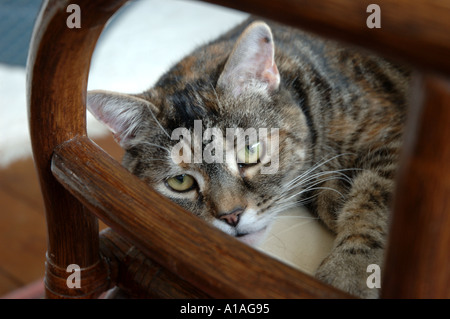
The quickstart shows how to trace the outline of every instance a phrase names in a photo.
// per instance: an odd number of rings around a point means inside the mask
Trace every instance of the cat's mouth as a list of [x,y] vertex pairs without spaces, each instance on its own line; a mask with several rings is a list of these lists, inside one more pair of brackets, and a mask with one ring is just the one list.
[[248,235],[252,233],[239,233],[234,237],[239,237],[237,238],[242,237],[243,237]]
[[252,246],[256,246],[262,242],[265,237],[267,227],[265,227],[260,230],[254,232],[238,233],[234,236],[242,242]]

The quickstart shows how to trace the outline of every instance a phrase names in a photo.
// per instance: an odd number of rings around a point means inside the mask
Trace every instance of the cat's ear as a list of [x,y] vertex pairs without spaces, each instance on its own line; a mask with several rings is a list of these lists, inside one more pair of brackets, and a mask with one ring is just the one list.
[[217,85],[218,88],[230,91],[236,96],[240,95],[245,90],[255,88],[261,89],[270,92],[278,89],[280,81],[280,76],[274,59],[275,47],[271,31],[268,25],[263,22],[255,22],[248,26],[239,38],[231,54],[226,63],[223,71],[219,78]]
[[113,134],[115,140],[119,143],[122,148],[127,149],[132,146],[135,135],[139,128],[152,112],[157,112],[156,107],[150,102],[135,96],[113,92],[103,91],[89,91],[87,97],[87,108],[94,116],[98,120],[106,125]]

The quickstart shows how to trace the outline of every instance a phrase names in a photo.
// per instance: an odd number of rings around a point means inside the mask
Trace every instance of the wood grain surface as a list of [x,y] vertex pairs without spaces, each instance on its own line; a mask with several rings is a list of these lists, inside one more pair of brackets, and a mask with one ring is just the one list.
[[450,298],[450,135],[450,81],[437,77],[425,76],[416,82],[409,122],[409,129],[399,173],[390,238],[391,245],[388,250],[383,287],[383,297],[388,298]]

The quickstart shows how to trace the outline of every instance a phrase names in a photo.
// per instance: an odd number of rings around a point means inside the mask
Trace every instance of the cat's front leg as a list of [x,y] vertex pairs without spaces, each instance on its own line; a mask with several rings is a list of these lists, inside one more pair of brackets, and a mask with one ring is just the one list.
[[369,287],[367,280],[371,273],[367,271],[369,265],[377,265],[382,272],[384,250],[388,224],[389,203],[391,198],[394,185],[393,181],[380,176],[375,172],[368,170],[360,173],[353,181],[352,187],[345,203],[337,215],[336,226],[337,235],[333,249],[329,256],[322,262],[316,273],[317,278],[336,287],[362,298],[379,298],[379,289]]
[[343,247],[341,246],[334,249],[331,253],[322,263],[316,273],[316,278],[333,286],[360,298],[379,298],[379,289],[375,288],[369,288],[367,284],[367,280],[371,273],[367,271],[368,265],[377,265],[382,266],[383,253],[382,249],[376,249],[365,247],[356,249],[349,247]]

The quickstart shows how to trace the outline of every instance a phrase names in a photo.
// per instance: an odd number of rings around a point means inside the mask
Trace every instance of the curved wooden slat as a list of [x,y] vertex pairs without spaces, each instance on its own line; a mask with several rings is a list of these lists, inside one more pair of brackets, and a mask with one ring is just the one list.
[[[104,25],[112,14],[126,1],[124,0],[76,1],[81,9],[81,28],[70,29],[66,24],[69,14],[65,11],[71,0],[47,0],[43,4],[35,25],[27,64],[27,94],[30,132],[34,158],[44,200],[48,230],[47,275],[45,280],[48,295],[54,297],[90,297],[98,295],[102,289],[107,289],[106,276],[96,277],[97,271],[91,270],[94,266],[105,270],[106,265],[99,259],[98,242],[98,223],[96,217],[85,211],[82,205],[55,180],[50,171],[51,156],[56,146],[75,136],[86,134],[85,118],[86,114],[85,101],[90,59],[96,43]],[[78,264],[82,271],[82,286],[88,289],[69,289],[65,283],[68,274],[64,272],[69,264]],[[92,281],[101,281],[93,285]]]

